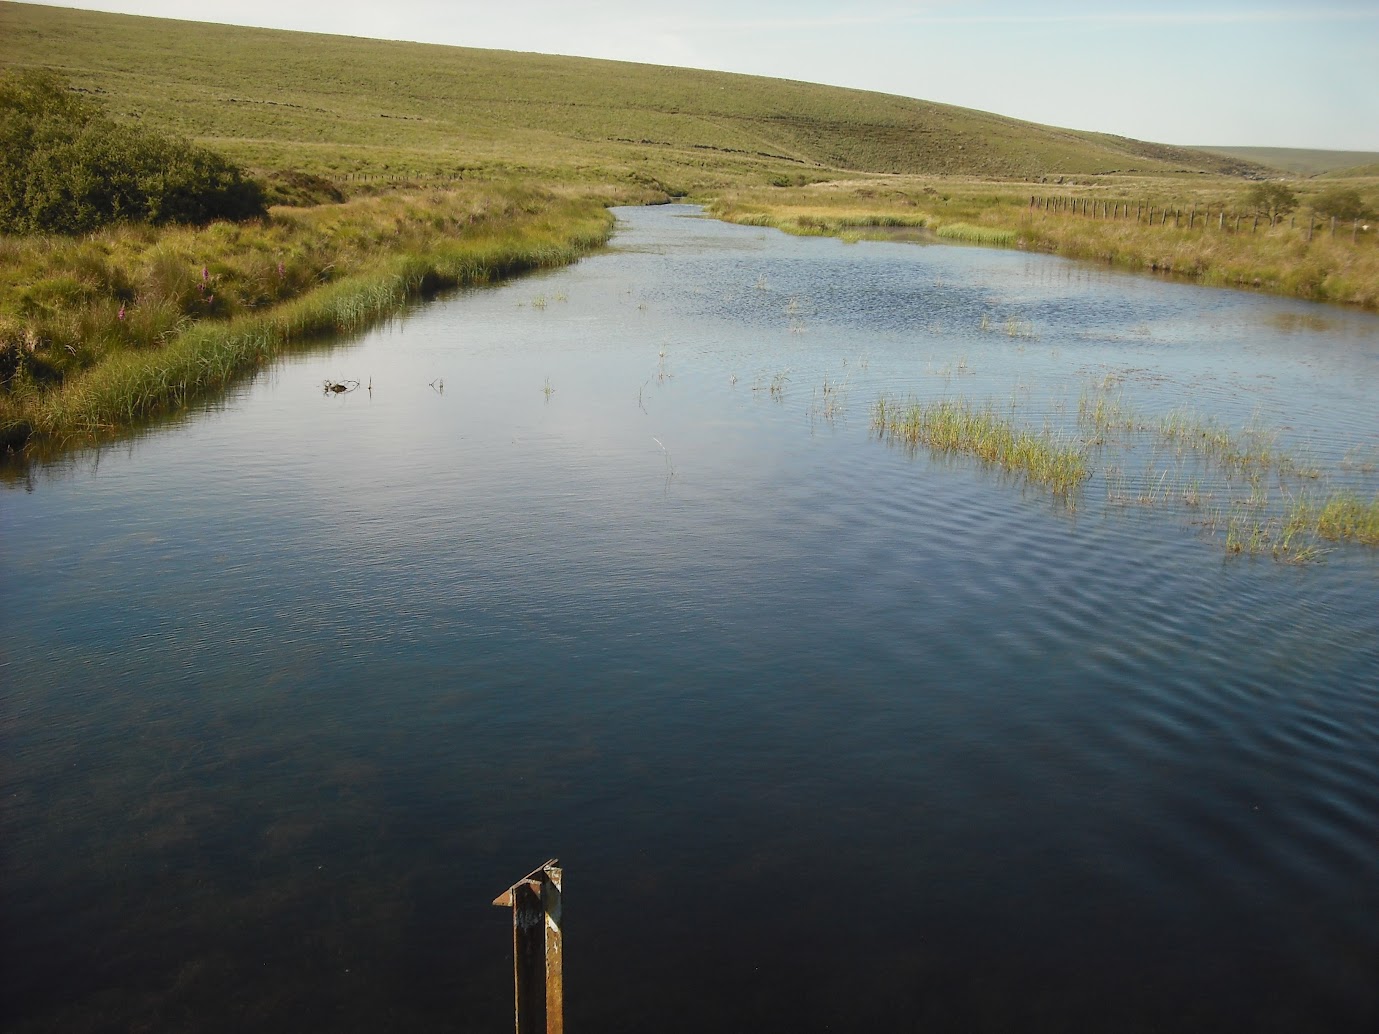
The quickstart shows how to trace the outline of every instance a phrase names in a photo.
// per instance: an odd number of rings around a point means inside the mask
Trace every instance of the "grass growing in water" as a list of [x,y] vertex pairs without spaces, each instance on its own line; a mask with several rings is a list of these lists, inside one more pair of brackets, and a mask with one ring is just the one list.
[[957,222],[940,226],[935,232],[937,237],[985,245],[1009,246],[1017,242],[1019,236],[1018,231],[993,227],[977,226],[962,222]]
[[1306,528],[1319,537],[1331,541],[1352,541],[1371,546],[1379,546],[1379,496],[1366,504],[1356,493],[1343,491],[1332,494],[1319,500],[1302,499],[1297,502],[1289,516],[1290,522]]
[[[1119,379],[1108,377],[1084,390],[1078,408],[1078,424],[1093,445],[1131,449],[1147,440],[1154,452],[1142,472],[1134,476],[1116,464],[1105,467],[1106,499],[1110,505],[1152,507],[1175,505],[1196,511],[1219,494],[1223,499],[1221,506],[1211,506],[1194,522],[1222,538],[1227,556],[1267,556],[1291,564],[1318,562],[1329,552],[1326,542],[1379,546],[1379,496],[1368,503],[1354,487],[1326,488],[1330,473],[1278,444],[1279,432],[1263,425],[1257,417],[1237,429],[1189,410],[1176,409],[1154,420],[1135,411],[1115,389]],[[1362,446],[1347,451],[1338,468],[1345,475],[1373,473]],[[1204,492],[1203,478],[1214,488]]]
[[878,436],[912,446],[924,446],[936,452],[970,455],[1024,477],[1028,482],[1047,488],[1070,502],[1089,475],[1085,450],[1079,445],[1046,432],[1034,433],[1020,429],[996,415],[990,407],[978,409],[963,401],[946,400],[930,404],[914,401],[900,405],[883,397],[874,404],[871,427]]

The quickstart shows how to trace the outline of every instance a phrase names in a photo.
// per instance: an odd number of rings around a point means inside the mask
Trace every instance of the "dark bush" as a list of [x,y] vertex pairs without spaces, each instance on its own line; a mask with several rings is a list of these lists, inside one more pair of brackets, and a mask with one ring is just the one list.
[[277,171],[269,174],[265,179],[266,200],[268,204],[304,207],[326,204],[342,203],[346,196],[334,183],[320,176],[298,171]]
[[0,233],[81,233],[115,221],[203,223],[218,219],[240,220],[266,214],[263,188],[227,159],[210,150],[144,128],[115,122],[94,102],[71,91],[60,77],[46,71],[28,71],[0,75]]

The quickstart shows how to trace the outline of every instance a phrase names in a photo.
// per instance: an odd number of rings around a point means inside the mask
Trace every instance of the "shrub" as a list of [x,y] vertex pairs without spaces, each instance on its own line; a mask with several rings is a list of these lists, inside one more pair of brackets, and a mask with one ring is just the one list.
[[1324,217],[1333,217],[1339,220],[1347,221],[1368,218],[1368,211],[1360,192],[1353,188],[1344,188],[1336,187],[1326,191],[1318,196],[1313,203],[1313,208],[1316,213]]
[[1297,195],[1285,184],[1277,182],[1263,182],[1255,185],[1246,195],[1246,204],[1250,208],[1272,221],[1287,215],[1298,207]]
[[113,222],[134,220],[155,223],[204,223],[216,219],[246,219],[266,214],[262,188],[221,155],[178,138],[115,122],[95,103],[72,92],[58,75],[31,70],[0,75],[0,233],[84,233]]

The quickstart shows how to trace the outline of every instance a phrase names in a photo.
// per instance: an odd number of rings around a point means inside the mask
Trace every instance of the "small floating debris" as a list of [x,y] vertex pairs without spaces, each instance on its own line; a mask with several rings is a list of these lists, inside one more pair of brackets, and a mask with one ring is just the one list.
[[323,382],[323,393],[327,395],[347,393],[356,390],[360,385],[357,380],[336,381],[329,378]]
[[444,390],[444,381],[442,377],[429,382],[429,387],[438,394],[443,394]]

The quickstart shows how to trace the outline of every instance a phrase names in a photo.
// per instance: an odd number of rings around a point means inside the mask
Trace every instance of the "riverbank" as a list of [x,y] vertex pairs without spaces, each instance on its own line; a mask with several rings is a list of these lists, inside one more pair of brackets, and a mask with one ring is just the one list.
[[714,217],[737,223],[772,226],[793,233],[888,238],[921,229],[941,238],[993,246],[1015,247],[1110,264],[1120,268],[1167,275],[1208,286],[1239,286],[1316,301],[1379,309],[1379,229],[1346,223],[1338,231],[1319,216],[1309,232],[1308,195],[1302,194],[1299,214],[1271,224],[1245,213],[1239,183],[1125,180],[1071,187],[894,177],[843,181],[802,187],[725,192],[708,206]]
[[81,238],[7,237],[0,245],[0,373],[0,448],[12,454],[109,436],[223,390],[232,381],[298,343],[360,328],[395,311],[408,300],[453,287],[484,283],[537,268],[566,264],[606,242],[614,223],[605,205],[621,197],[491,184],[480,187],[396,194],[304,209],[275,209],[267,222],[163,230],[127,225]]

